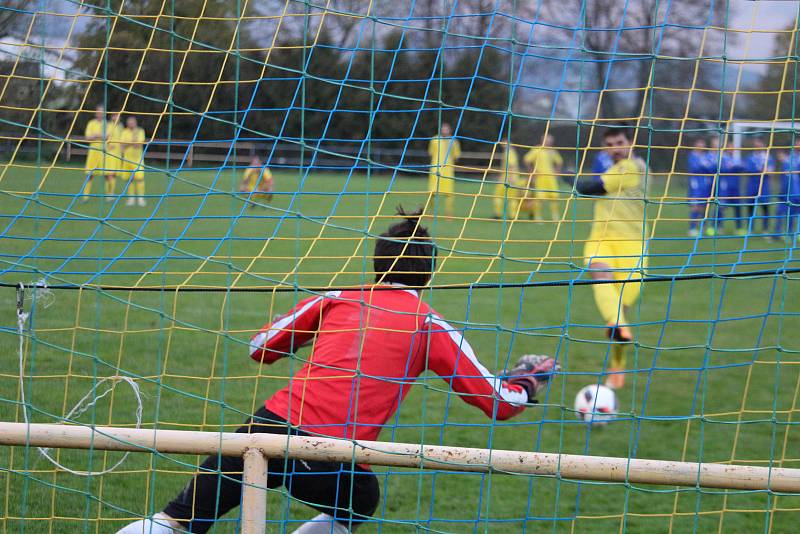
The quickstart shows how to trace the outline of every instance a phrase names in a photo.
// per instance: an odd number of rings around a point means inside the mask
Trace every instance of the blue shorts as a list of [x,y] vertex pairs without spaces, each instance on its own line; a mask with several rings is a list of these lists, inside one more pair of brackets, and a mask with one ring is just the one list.
[[747,184],[746,193],[746,197],[748,197],[748,202],[753,202],[749,199],[755,199],[756,203],[763,204],[771,201],[771,197],[769,189],[769,185],[767,181],[764,181],[759,192],[759,183],[757,182]]
[[717,196],[720,198],[724,198],[728,204],[738,204],[741,200],[741,192],[737,177],[736,181],[720,177],[718,184],[718,192]]
[[800,214],[800,198],[791,199],[791,203],[785,201],[785,200],[777,204],[776,215],[779,216],[792,215],[796,215]]

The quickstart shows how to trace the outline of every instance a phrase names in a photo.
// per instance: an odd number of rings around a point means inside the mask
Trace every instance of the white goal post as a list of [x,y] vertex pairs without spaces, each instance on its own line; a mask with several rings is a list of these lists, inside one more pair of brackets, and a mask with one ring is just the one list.
[[742,121],[734,120],[730,122],[729,131],[731,135],[734,147],[738,149],[742,147],[742,139],[748,131],[756,131],[761,133],[764,138],[770,138],[773,133],[789,133],[793,131],[800,130],[800,121],[796,120],[768,121]]
[[353,441],[329,438],[257,433],[253,434],[103,427],[51,424],[33,424],[2,422],[0,426],[0,445],[180,454],[218,454],[244,457],[242,527],[242,534],[264,533],[266,517],[266,458],[290,458],[302,460],[345,462],[382,466],[546,476],[577,480],[715,488],[737,490],[767,490],[780,493],[800,493],[800,469],[596,456],[497,450],[370,441]]

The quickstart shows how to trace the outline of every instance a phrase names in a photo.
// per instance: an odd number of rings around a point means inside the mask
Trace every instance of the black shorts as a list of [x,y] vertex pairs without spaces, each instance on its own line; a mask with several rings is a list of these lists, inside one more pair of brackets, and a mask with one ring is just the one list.
[[[379,485],[376,477],[372,472],[348,463],[325,462],[281,459],[269,459],[267,486],[270,490],[284,485],[291,496],[314,508],[335,518],[338,522],[351,527],[370,518],[376,509],[379,501]],[[243,458],[213,455],[206,458],[199,468],[198,472],[181,492],[165,507],[164,512],[171,517],[182,522],[191,533],[204,533],[212,527],[215,520],[240,505]],[[309,435],[291,426],[285,420],[262,407],[236,432],[243,433],[261,433]]]

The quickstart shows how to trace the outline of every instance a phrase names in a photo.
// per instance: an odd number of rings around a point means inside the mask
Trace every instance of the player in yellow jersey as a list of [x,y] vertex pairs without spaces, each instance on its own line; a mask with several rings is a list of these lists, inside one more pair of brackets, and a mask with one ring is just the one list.
[[[518,214],[520,195],[524,190],[523,178],[520,172],[519,157],[516,149],[505,140],[496,143],[496,154],[498,160],[493,169],[496,181],[493,193],[494,217],[501,220],[504,216],[514,219]],[[508,200],[508,206],[506,212],[506,200]]]
[[107,169],[105,140],[107,136],[107,131],[106,114],[104,106],[98,105],[95,109],[94,118],[89,121],[86,126],[84,136],[89,145],[85,165],[86,181],[82,193],[81,202],[87,202],[91,191],[92,181],[95,175],[100,174],[105,174],[106,167]]
[[255,197],[260,196],[267,202],[272,201],[274,186],[274,180],[271,171],[266,167],[261,159],[256,156],[250,162],[248,167],[245,171],[239,187],[239,192],[248,194],[248,198],[253,201],[248,205],[251,209],[256,206]]
[[632,154],[632,137],[627,127],[610,128],[603,133],[604,149],[611,157],[613,164],[606,172],[599,176],[582,177],[574,186],[579,194],[595,197],[593,223],[592,228],[584,249],[584,259],[593,279],[600,282],[592,286],[596,303],[602,317],[607,326],[607,335],[614,343],[611,361],[608,367],[607,386],[620,389],[625,384],[625,348],[634,339],[626,315],[638,299],[641,287],[641,282],[627,282],[619,284],[601,283],[608,280],[622,281],[641,278],[647,266],[647,227],[644,218],[645,192],[644,182],[647,171],[645,163]]
[[146,137],[143,128],[139,127],[135,116],[128,116],[125,122],[126,126],[121,133],[121,140],[123,159],[120,177],[128,183],[126,192],[127,196],[126,205],[131,206],[137,203],[142,207],[146,206],[145,193],[145,175],[143,167],[143,156]]
[[121,122],[120,113],[117,112],[110,115],[109,120],[106,126],[107,132],[106,137],[107,141],[106,145],[107,149],[106,163],[107,165],[105,177],[105,198],[106,202],[111,202],[115,193],[116,176],[121,173],[123,166],[123,150],[121,142],[124,128]]
[[458,140],[452,138],[452,129],[448,123],[442,123],[439,135],[431,139],[428,149],[431,160],[431,164],[429,176],[429,190],[431,194],[431,201],[437,195],[441,195],[444,200],[444,212],[446,216],[452,217],[454,213],[454,201],[453,197],[454,189],[455,164],[461,155],[460,145]]
[[532,208],[532,212],[538,218],[544,218],[544,205],[548,204],[552,220],[559,220],[557,184],[556,176],[560,174],[563,163],[563,160],[558,151],[552,148],[554,144],[553,136],[544,133],[541,146],[533,147],[524,157],[524,161],[531,173],[530,188],[535,190],[535,204]]

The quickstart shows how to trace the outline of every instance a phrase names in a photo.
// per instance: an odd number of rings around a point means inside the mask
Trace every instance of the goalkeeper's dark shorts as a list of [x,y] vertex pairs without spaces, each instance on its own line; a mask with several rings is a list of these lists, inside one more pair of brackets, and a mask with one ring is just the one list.
[[[291,496],[305,504],[333,517],[342,524],[351,528],[370,518],[376,509],[379,501],[379,486],[376,476],[370,471],[355,465],[343,463],[281,459],[269,459],[267,487],[272,489],[284,486]],[[204,533],[211,528],[216,520],[241,504],[243,458],[213,455],[206,458],[199,468],[197,473],[187,485],[164,509],[165,514],[179,521],[192,533]],[[262,407],[236,432],[243,433],[254,433],[258,432],[278,434],[309,435],[289,425],[285,420]]]

